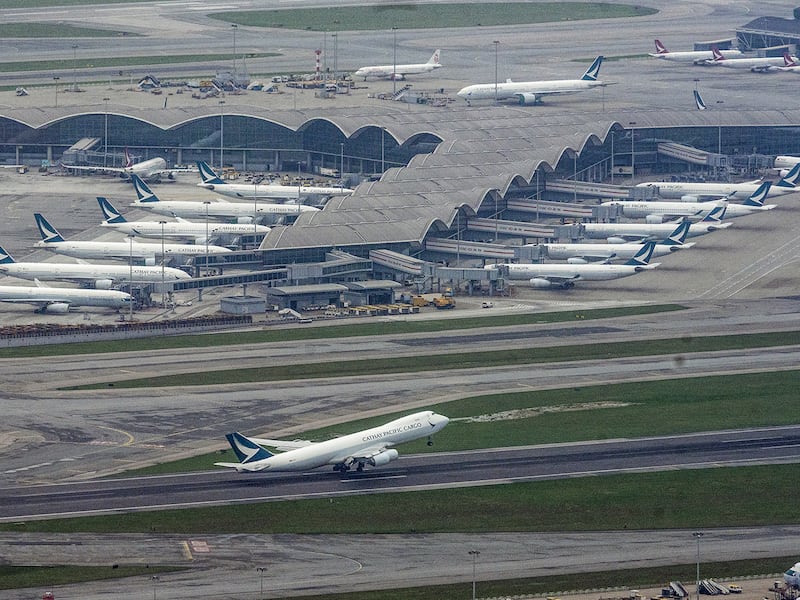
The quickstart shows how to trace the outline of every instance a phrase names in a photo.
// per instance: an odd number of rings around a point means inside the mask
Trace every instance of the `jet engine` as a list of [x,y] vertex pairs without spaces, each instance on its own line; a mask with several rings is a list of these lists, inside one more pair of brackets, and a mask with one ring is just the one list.
[[369,464],[373,466],[382,466],[392,461],[397,459],[399,456],[399,452],[394,449],[389,449],[381,452],[373,456],[368,459]]
[[535,94],[529,93],[520,93],[515,95],[520,105],[531,105],[536,104],[538,98]]
[[663,216],[658,214],[650,214],[645,217],[645,222],[649,224],[659,224],[663,223]]
[[403,74],[399,73],[395,73],[388,79],[397,81],[401,81],[405,79]]
[[607,243],[612,244],[623,244],[628,242],[630,240],[627,240],[621,237],[612,236],[607,238]]
[[109,279],[98,279],[100,280],[95,280],[94,284],[94,288],[97,289],[107,290],[111,288],[113,284],[113,280]]
[[150,257],[145,258],[144,263],[147,266],[155,266],[156,264],[156,260],[154,256]]
[[61,302],[55,302],[49,304],[41,309],[42,313],[46,312],[56,314],[66,314],[69,310],[69,304]]
[[696,196],[692,195],[684,195],[680,197],[681,202],[698,202],[699,200],[700,199]]
[[535,289],[547,289],[553,287],[552,283],[548,280],[543,278],[532,278],[530,281],[531,286]]
[[238,217],[237,220],[237,224],[252,224],[253,222],[253,218],[251,217]]
[[567,263],[570,264],[587,264],[588,262],[585,258],[579,257],[571,257],[567,259]]

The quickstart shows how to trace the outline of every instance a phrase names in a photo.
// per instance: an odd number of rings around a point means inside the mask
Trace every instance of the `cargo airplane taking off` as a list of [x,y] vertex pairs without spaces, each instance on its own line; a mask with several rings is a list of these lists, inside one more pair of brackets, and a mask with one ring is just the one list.
[[166,162],[163,158],[158,157],[135,163],[126,148],[125,153],[126,163],[124,167],[87,166],[83,165],[71,165],[61,164],[64,168],[77,171],[83,171],[119,173],[120,177],[129,178],[134,174],[145,180],[158,180],[162,175],[166,175],[171,179],[176,172],[185,172],[187,169],[168,169]]
[[133,240],[112,242],[98,241],[66,241],[56,229],[39,213],[35,213],[35,219],[43,240],[36,243],[36,247],[48,249],[59,254],[80,258],[129,260],[133,258],[144,261],[146,265],[154,265],[157,257],[176,256],[201,256],[207,253],[216,255],[230,253],[230,249],[214,245],[195,245],[151,243],[140,243]]
[[173,281],[190,278],[189,274],[179,269],[169,267],[107,264],[28,262],[18,262],[0,246],[0,274],[22,279],[46,281],[62,281],[78,283],[83,286],[98,289],[109,289],[114,285],[126,282],[143,283],[155,283],[163,281]]
[[570,80],[562,80],[515,82],[509,79],[502,83],[494,83],[470,85],[462,89],[456,94],[470,105],[473,101],[484,100],[496,100],[500,101],[514,99],[521,105],[527,105],[541,103],[543,97],[550,95],[562,95],[575,93],[588,90],[597,87],[603,87],[611,84],[598,79],[600,69],[604,56],[598,56],[580,79]]
[[293,200],[314,195],[321,196],[335,196],[352,194],[353,190],[348,188],[332,186],[291,186],[271,184],[237,184],[227,182],[218,176],[206,162],[197,162],[202,181],[198,186],[226,196],[244,199],[255,200],[260,198],[285,199]]
[[553,263],[545,264],[540,263],[488,265],[484,269],[489,270],[498,270],[511,280],[528,280],[533,288],[542,289],[551,288],[568,289],[573,287],[578,281],[597,281],[612,280],[630,276],[642,271],[656,268],[660,263],[648,264],[656,243],[651,241],[640,246],[638,252],[624,264],[585,264],[565,263],[557,264]]
[[[649,56],[663,60],[674,62],[688,63],[692,63],[696,65],[707,65],[713,63],[714,57],[712,50],[698,51],[685,51],[669,52],[660,40],[656,39],[655,42],[656,53],[649,53]],[[741,56],[742,52],[734,49],[718,51],[726,58],[735,58]]]
[[397,80],[404,80],[407,75],[412,75],[428,73],[440,68],[440,51],[438,48],[426,63],[389,65],[381,66],[366,66],[359,69],[354,73],[354,77],[363,77],[365,82],[369,78]]
[[137,194],[138,200],[129,206],[147,210],[155,213],[181,217],[203,218],[207,214],[210,218],[219,219],[235,219],[240,223],[251,223],[254,218],[298,215],[303,212],[316,212],[319,208],[297,204],[285,204],[241,202],[231,202],[221,199],[203,202],[197,201],[161,201],[141,179],[134,175],[131,179]]
[[0,302],[31,304],[37,306],[36,312],[67,313],[71,307],[91,306],[96,307],[106,307],[118,310],[130,306],[132,299],[128,293],[114,290],[65,288],[44,286],[36,279],[36,286],[0,286]]
[[[448,424],[449,418],[431,411],[423,411],[396,419],[380,426],[321,442],[272,440],[246,437],[238,432],[227,434],[226,437],[238,459],[238,463],[219,462],[215,465],[234,469],[238,472],[282,471],[303,471],[331,464],[334,471],[345,473],[354,467],[360,472],[367,465],[376,467],[386,465],[400,456],[393,446],[428,436],[428,445],[432,444],[432,436]],[[274,455],[261,445],[269,446],[283,451]]]

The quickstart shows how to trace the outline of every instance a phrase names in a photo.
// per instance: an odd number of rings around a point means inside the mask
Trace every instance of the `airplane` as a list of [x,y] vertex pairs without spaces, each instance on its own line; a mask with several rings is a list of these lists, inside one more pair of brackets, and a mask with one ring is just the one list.
[[348,188],[331,186],[289,186],[273,184],[236,184],[227,182],[218,176],[207,163],[200,161],[197,164],[202,181],[196,185],[223,195],[237,198],[253,200],[261,198],[271,198],[296,199],[314,195],[334,196],[351,194],[353,190]]
[[438,48],[426,63],[397,65],[375,66],[367,66],[360,68],[354,73],[354,77],[363,77],[365,82],[370,77],[379,79],[404,80],[407,75],[413,75],[431,72],[441,67],[440,60],[440,51]]
[[792,72],[796,73],[800,72],[800,65],[797,61],[797,58],[790,55],[787,50],[783,55],[783,65],[779,66],[769,66],[759,72]]
[[190,217],[201,218],[207,215],[211,218],[235,218],[240,223],[252,223],[253,218],[287,215],[298,215],[303,212],[315,212],[320,210],[314,207],[298,204],[253,203],[231,202],[221,199],[203,202],[195,201],[161,201],[144,182],[134,174],[131,179],[137,194],[138,200],[129,206],[148,210],[156,213],[180,217]]
[[778,155],[780,156],[776,156],[774,163],[774,168],[779,169],[790,169],[796,165],[800,163],[800,157],[783,155]]
[[784,582],[789,586],[796,588],[800,588],[800,562],[796,563],[789,569],[784,573]]
[[146,283],[181,280],[190,278],[189,274],[180,269],[156,266],[138,266],[78,263],[22,262],[17,262],[4,248],[0,247],[0,274],[28,280],[77,282],[83,287],[98,289],[108,289],[123,282]]
[[66,241],[56,229],[39,213],[34,214],[42,239],[34,245],[40,248],[45,248],[60,254],[81,258],[93,258],[127,260],[135,258],[139,260],[144,260],[146,265],[154,265],[157,256],[165,257],[174,255],[187,256],[214,255],[231,253],[230,249],[214,245],[198,245],[147,243],[140,243],[133,240],[113,242],[95,241]]
[[706,104],[705,103],[697,90],[693,90],[696,107],[699,110],[706,110],[707,108]]
[[[428,436],[428,445],[432,444],[432,436],[448,424],[449,418],[431,411],[423,411],[399,418],[380,426],[321,442],[272,440],[246,437],[238,432],[227,434],[226,438],[240,462],[236,463],[219,462],[214,465],[234,469],[238,472],[287,471],[302,471],[333,464],[333,470],[344,474],[353,467],[360,473],[366,465],[375,467],[384,465],[398,458],[400,454],[392,446]],[[275,455],[261,446],[266,445],[283,451]]]
[[545,264],[539,263],[488,265],[483,268],[487,270],[498,270],[510,280],[529,280],[531,286],[535,289],[555,288],[564,289],[570,289],[579,281],[598,281],[611,280],[630,276],[642,271],[656,268],[660,263],[648,264],[655,247],[655,242],[651,241],[640,246],[638,252],[629,260],[623,264],[599,264],[551,263]]
[[[708,65],[714,61],[714,56],[712,50],[698,51],[682,51],[672,52],[667,49],[659,39],[654,39],[656,51],[655,53],[649,53],[649,56],[663,60],[675,62],[688,63],[692,63],[696,65]],[[735,58],[741,56],[742,52],[739,50],[731,49],[718,51],[726,58]]]
[[[679,198],[684,201],[694,202],[703,199],[718,199],[724,197],[729,200],[738,199],[745,200],[756,192],[763,182],[759,180],[738,183],[696,182],[643,182],[636,185],[637,188],[654,187],[658,188],[658,195],[664,199]],[[800,191],[796,186],[800,176],[800,163],[792,168],[783,178],[769,188],[769,197],[777,196]]]
[[[744,202],[739,204],[730,202],[726,202],[725,218],[733,218],[750,214],[774,209],[777,205],[773,204],[765,205],[764,202],[768,196],[771,186],[771,182],[763,182],[756,191],[747,198]],[[695,203],[695,205],[714,203]],[[640,203],[643,204],[658,204],[656,203]],[[670,203],[657,203],[665,205]],[[728,198],[722,198],[723,202]],[[682,201],[681,203],[686,203],[686,201]]]
[[[593,262],[608,262],[612,260],[630,260],[641,250],[641,244],[635,243],[620,243],[616,244],[602,243],[546,243],[538,245],[545,248],[549,259],[565,260],[571,264],[581,264]],[[655,242],[651,258],[666,255],[678,250],[687,249],[695,245],[694,242],[684,243],[691,224],[687,221],[679,224],[669,236],[662,240]]]
[[668,201],[641,201],[617,200],[602,202],[600,206],[618,206],[624,217],[633,219],[640,218],[645,218],[648,223],[662,223],[665,217],[669,219],[677,217],[703,217],[716,207],[728,204],[724,199],[713,201],[702,202]]
[[126,163],[124,167],[115,167],[72,165],[62,164],[61,166],[67,169],[79,171],[85,171],[119,173],[121,177],[128,179],[134,174],[145,180],[158,180],[163,175],[167,175],[170,179],[174,177],[174,173],[187,171],[187,169],[168,169],[165,159],[158,157],[135,163],[127,148],[126,147],[124,152]]
[[211,222],[207,223],[192,222],[176,217],[177,222],[147,221],[127,221],[121,213],[104,197],[96,197],[105,218],[100,227],[110,228],[130,236],[137,236],[155,238],[163,237],[173,239],[193,239],[197,244],[206,242],[206,237],[233,236],[268,233],[272,228],[266,226],[254,224],[226,223]]
[[32,304],[38,306],[35,312],[42,313],[48,312],[60,314],[67,313],[71,307],[89,306],[114,308],[118,310],[130,306],[132,299],[128,293],[114,290],[94,289],[84,289],[53,287],[48,287],[35,280],[37,286],[0,286],[0,302]]
[[784,57],[762,57],[740,58],[726,58],[716,46],[712,46],[712,52],[714,56],[713,64],[728,68],[750,69],[753,72],[768,72],[771,67],[784,66]]
[[598,56],[584,73],[580,79],[543,81],[514,82],[509,79],[504,83],[477,84],[464,87],[456,95],[464,99],[468,105],[477,100],[503,100],[516,99],[520,105],[527,105],[541,103],[544,96],[575,93],[591,89],[595,87],[603,87],[611,84],[598,80],[599,72],[604,56]]
[[[663,239],[674,233],[676,226],[680,223],[584,223],[582,227],[584,236],[591,239],[605,239],[610,243],[623,243],[633,241],[649,241]],[[730,227],[732,223],[720,222],[728,206],[719,206],[711,211],[702,221],[690,223],[685,237],[695,237],[709,233],[713,231]]]

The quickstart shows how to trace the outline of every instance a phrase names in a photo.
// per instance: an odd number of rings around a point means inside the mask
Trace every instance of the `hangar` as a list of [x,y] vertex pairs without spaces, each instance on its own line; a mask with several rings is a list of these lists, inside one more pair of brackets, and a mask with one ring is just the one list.
[[768,48],[791,46],[800,47],[800,8],[794,8],[793,19],[767,16],[755,19],[736,29],[737,42],[740,49],[747,51]]

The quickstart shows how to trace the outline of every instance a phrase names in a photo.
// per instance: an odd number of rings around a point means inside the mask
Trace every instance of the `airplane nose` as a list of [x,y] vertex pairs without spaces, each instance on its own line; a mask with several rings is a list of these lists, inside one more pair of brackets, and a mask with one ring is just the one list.
[[449,418],[439,414],[433,413],[429,418],[429,422],[434,428],[441,429],[449,423]]

